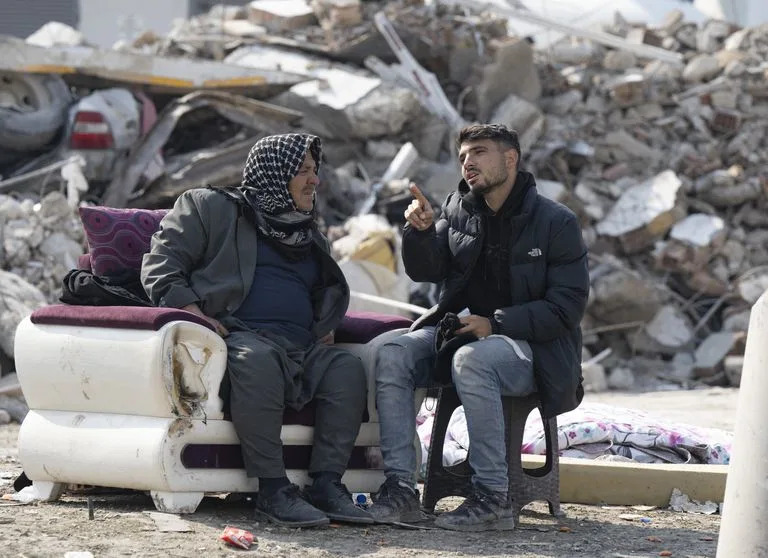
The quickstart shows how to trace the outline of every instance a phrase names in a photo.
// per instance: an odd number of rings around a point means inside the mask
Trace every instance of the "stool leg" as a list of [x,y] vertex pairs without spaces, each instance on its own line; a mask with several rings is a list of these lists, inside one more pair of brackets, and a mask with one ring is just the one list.
[[427,464],[427,468],[422,507],[427,511],[432,513],[437,502],[444,497],[452,495],[467,496],[470,484],[470,477],[459,476],[446,470],[443,466],[442,461],[443,447],[448,424],[454,410],[461,404],[457,392],[453,386],[440,388],[437,403]]
[[517,522],[521,509],[531,501],[528,476],[522,467],[521,450],[526,419],[531,410],[536,407],[536,402],[530,397],[512,397],[504,396],[502,401],[505,423],[505,439],[507,450],[508,481],[509,479],[508,497],[512,504],[515,522]]
[[549,471],[545,477],[548,484],[548,496],[547,500],[550,514],[555,517],[564,517],[565,515],[560,506],[559,485],[559,447],[558,440],[557,417],[547,419],[543,419],[547,451],[546,461]]
[[540,408],[538,399],[535,395],[527,397],[503,397],[505,419],[505,433],[507,438],[509,489],[516,521],[522,508],[532,501],[541,500],[547,501],[550,513],[557,517],[562,516],[559,493],[559,460],[556,418],[542,419],[546,444],[546,458],[544,466],[533,469],[523,469],[520,455],[526,420],[532,409]]

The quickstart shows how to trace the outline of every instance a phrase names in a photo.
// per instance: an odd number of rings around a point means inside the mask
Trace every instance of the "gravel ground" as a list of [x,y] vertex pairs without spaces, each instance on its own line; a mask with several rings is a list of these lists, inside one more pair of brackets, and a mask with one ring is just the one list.
[[[548,515],[546,505],[535,502],[523,511],[518,528],[514,532],[475,534],[456,533],[439,530],[410,530],[385,526],[357,527],[338,525],[319,530],[290,530],[256,523],[247,503],[242,500],[209,497],[205,499],[196,513],[183,517],[191,530],[187,532],[160,532],[148,512],[155,511],[150,498],[139,492],[90,493],[94,506],[94,520],[88,520],[87,493],[68,492],[59,502],[21,505],[6,499],[0,500],[0,557],[63,557],[67,551],[89,551],[96,557],[108,556],[187,557],[229,556],[242,551],[226,547],[217,539],[226,524],[252,531],[258,541],[247,554],[253,556],[358,557],[392,558],[403,556],[443,557],[450,556],[510,556],[530,558],[570,557],[715,557],[720,516],[677,513],[670,510],[564,504],[565,517],[556,519]],[[587,396],[589,400],[643,409],[655,406],[690,424],[725,428],[732,427],[737,392],[733,390],[708,390],[701,392],[677,392],[652,395]],[[0,426],[0,495],[12,493],[12,481],[21,470],[16,445],[19,425]],[[460,499],[450,498],[440,502],[438,510],[450,509],[460,503]]]

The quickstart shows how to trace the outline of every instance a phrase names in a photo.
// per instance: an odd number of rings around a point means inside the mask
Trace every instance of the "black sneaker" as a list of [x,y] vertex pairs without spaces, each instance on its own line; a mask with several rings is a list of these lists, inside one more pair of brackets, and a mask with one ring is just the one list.
[[264,519],[281,526],[292,527],[315,527],[329,525],[329,520],[326,514],[309,504],[302,496],[298,487],[292,483],[281,488],[270,496],[263,496],[261,492],[258,493],[255,506],[256,519]]
[[452,511],[441,514],[435,521],[435,525],[444,529],[464,531],[511,530],[515,528],[514,515],[512,506],[508,501],[506,493],[492,491],[476,484],[471,493],[459,507]]
[[351,494],[343,483],[339,480],[326,480],[317,482],[306,488],[304,492],[308,502],[325,513],[331,520],[350,523],[369,524],[374,523],[372,515],[354,503]]
[[419,491],[406,482],[394,477],[388,477],[376,494],[372,496],[373,505],[368,510],[373,517],[374,521],[378,523],[402,523],[417,522],[423,519],[424,515],[421,509]]

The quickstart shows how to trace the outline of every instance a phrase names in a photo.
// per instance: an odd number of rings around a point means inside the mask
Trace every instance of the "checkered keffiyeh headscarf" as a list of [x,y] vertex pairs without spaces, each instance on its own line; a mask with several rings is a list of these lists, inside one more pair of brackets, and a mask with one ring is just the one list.
[[258,141],[250,150],[243,173],[243,180],[238,192],[245,203],[253,210],[256,226],[267,236],[287,246],[299,246],[307,244],[311,239],[311,227],[314,221],[314,210],[307,212],[298,210],[288,190],[288,182],[297,175],[308,150],[314,159],[319,171],[321,156],[321,141],[319,137],[307,134],[285,134],[265,137]]
[[274,215],[297,210],[288,190],[288,182],[296,176],[309,149],[319,170],[321,150],[321,138],[307,134],[286,134],[265,137],[257,142],[250,150],[243,173],[242,187],[250,191],[257,204],[260,211],[268,215]]

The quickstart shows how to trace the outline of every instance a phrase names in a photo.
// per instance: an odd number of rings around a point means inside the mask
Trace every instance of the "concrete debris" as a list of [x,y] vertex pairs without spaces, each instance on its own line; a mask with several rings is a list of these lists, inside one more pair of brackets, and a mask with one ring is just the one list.
[[737,291],[743,300],[751,305],[755,303],[762,294],[768,290],[768,266],[761,266],[750,270],[749,274],[742,277],[737,281]]
[[635,384],[635,379],[633,371],[629,368],[625,367],[617,367],[612,369],[608,375],[607,382],[609,388],[619,390],[631,390]]
[[673,354],[689,346],[694,336],[692,328],[687,317],[678,309],[672,306],[664,306],[644,328],[646,334],[662,347],[672,350]]
[[727,356],[724,361],[724,371],[729,385],[738,387],[740,384],[742,370],[744,362],[744,355],[734,355],[732,356]]
[[706,338],[702,344],[697,348],[694,355],[695,357],[694,372],[697,377],[711,377],[721,371],[722,364],[735,345],[737,338],[737,334],[732,332],[720,332],[713,334]]
[[600,392],[605,391],[609,388],[605,368],[599,364],[585,364],[582,365],[582,372],[584,388],[586,392]]
[[521,150],[529,151],[542,135],[545,124],[545,119],[541,110],[535,104],[515,95],[510,95],[495,110],[490,121],[503,124],[518,131],[519,135]]
[[691,500],[689,496],[681,492],[679,489],[675,488],[671,493],[669,505],[673,511],[691,513],[697,513],[709,515],[717,513],[720,508],[717,503],[710,501],[705,501],[703,504],[695,500]]
[[[768,144],[767,27],[739,28],[716,20],[691,24],[678,10],[654,27],[618,16],[601,30],[585,30],[531,10],[476,1],[373,0],[255,0],[242,7],[217,5],[209,13],[177,22],[165,37],[147,31],[108,50],[89,47],[74,30],[49,23],[29,42],[0,38],[11,54],[0,61],[2,74],[32,75],[49,90],[46,135],[22,152],[5,129],[0,140],[0,265],[25,303],[0,311],[0,347],[12,358],[12,332],[20,317],[41,303],[57,301],[63,277],[83,250],[83,234],[75,209],[80,199],[118,207],[169,207],[180,191],[197,186],[238,183],[249,147],[264,134],[306,130],[322,136],[326,163],[322,168],[317,212],[358,292],[426,306],[434,304],[434,289],[409,284],[397,262],[398,228],[411,198],[406,185],[415,180],[437,208],[460,179],[453,143],[455,129],[467,122],[502,122],[519,130],[524,169],[535,173],[540,193],[570,207],[580,219],[590,254],[592,292],[583,325],[588,353],[611,355],[597,363],[585,356],[584,376],[587,390],[636,389],[651,382],[688,387],[703,383],[737,384],[750,307],[768,288]],[[541,50],[533,41],[508,34],[508,17],[566,34]],[[105,97],[124,99],[125,110],[112,111],[93,103],[93,93]],[[0,82],[0,97],[19,104],[14,92]],[[38,76],[41,66],[59,74],[50,84]],[[76,130],[95,131],[78,137],[79,148],[69,148]],[[366,222],[368,211],[390,224]],[[71,89],[72,100],[53,103]],[[41,119],[40,111],[29,111],[30,122]],[[379,305],[375,310],[411,312]]]
[[248,19],[255,24],[264,26],[269,32],[283,32],[302,28],[317,23],[315,13],[311,6],[303,0],[256,0],[249,3],[247,7]]
[[590,301],[590,314],[597,318],[601,323],[614,324],[645,322],[652,320],[665,298],[654,282],[642,278],[639,274],[622,270],[617,270],[593,279]]
[[[538,72],[534,62],[534,50],[527,41],[516,39],[507,39],[493,44],[494,60],[485,66],[482,71],[482,81],[476,86],[477,108],[477,117],[479,121],[489,121],[493,109],[499,105],[512,94],[535,104],[540,98],[542,91],[542,87]],[[513,80],[509,79],[510,74],[517,77]]]
[[664,236],[672,226],[683,214],[678,205],[678,191],[683,184],[674,171],[667,170],[645,182],[630,188],[622,195],[603,220],[596,225],[596,230],[599,234],[619,239],[625,253],[635,253],[652,246],[654,242]]

